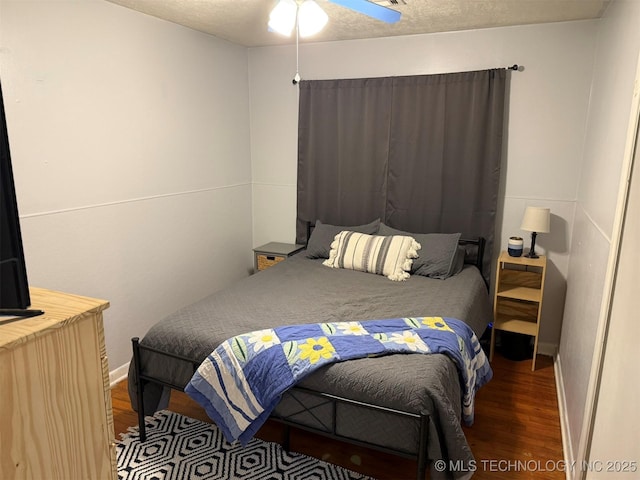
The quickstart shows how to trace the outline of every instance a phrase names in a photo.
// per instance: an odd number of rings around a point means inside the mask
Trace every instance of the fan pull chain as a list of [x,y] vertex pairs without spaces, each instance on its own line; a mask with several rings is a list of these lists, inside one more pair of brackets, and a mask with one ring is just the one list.
[[297,19],[296,20],[296,73],[292,81],[293,85],[297,85],[300,81],[299,68],[299,23]]

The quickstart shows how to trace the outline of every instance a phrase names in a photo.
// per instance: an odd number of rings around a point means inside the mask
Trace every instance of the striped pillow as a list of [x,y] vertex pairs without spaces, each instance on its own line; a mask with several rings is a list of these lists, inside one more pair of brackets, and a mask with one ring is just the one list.
[[348,269],[384,275],[391,280],[398,281],[407,280],[410,276],[409,272],[414,258],[419,257],[417,252],[421,247],[413,237],[396,235],[392,236],[380,236],[364,234],[351,231],[342,231],[335,236],[331,246],[329,259],[322,263],[328,267]]

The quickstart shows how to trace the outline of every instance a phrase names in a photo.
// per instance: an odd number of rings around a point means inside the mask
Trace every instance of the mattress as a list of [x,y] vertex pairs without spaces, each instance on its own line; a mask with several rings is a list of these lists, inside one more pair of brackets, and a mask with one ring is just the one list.
[[[140,343],[200,363],[224,340],[242,333],[282,325],[423,316],[446,316],[462,320],[481,336],[492,317],[490,302],[483,278],[475,267],[467,266],[458,274],[445,280],[435,279],[414,275],[404,282],[394,282],[380,275],[325,267],[320,260],[308,259],[301,253],[177,311],[152,327]],[[474,459],[461,429],[461,391],[455,366],[447,356],[410,354],[361,359],[329,365],[306,377],[299,385],[311,391],[323,392],[385,407],[416,413],[427,412],[429,416],[428,454],[431,459],[442,458],[467,461]],[[352,406],[343,406],[337,413],[341,435],[415,455],[418,432],[417,422]],[[168,359],[162,355],[145,352],[141,362],[145,372],[170,384],[184,387],[194,373],[192,363]],[[145,414],[161,407],[159,390],[145,389]],[[297,409],[298,401],[286,397],[276,410],[276,414],[285,415]],[[301,416],[298,420],[311,425],[323,420],[322,406],[314,416]],[[319,401],[306,393],[295,393],[304,401],[311,404]],[[130,384],[130,392],[134,401],[135,391]]]

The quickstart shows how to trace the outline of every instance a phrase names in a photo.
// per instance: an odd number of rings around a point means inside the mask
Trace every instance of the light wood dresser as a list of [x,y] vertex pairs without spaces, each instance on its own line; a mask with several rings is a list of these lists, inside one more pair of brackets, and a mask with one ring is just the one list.
[[31,287],[31,308],[43,310],[43,315],[0,325],[0,476],[3,480],[14,479],[117,479],[113,421],[102,313],[110,305],[106,301]]

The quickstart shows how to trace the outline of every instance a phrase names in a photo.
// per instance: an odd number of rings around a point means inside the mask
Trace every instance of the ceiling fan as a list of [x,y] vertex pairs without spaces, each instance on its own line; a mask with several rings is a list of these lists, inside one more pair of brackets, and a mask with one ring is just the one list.
[[[308,37],[320,31],[327,24],[328,16],[314,0],[279,0],[269,16],[269,29],[289,37],[296,26],[301,37]],[[327,0],[334,3],[370,17],[388,23],[397,23],[402,15],[397,11],[369,0]]]
[[[296,31],[296,73],[292,82],[296,86],[300,81],[298,58],[298,37],[308,37],[322,30],[328,21],[328,16],[314,0],[279,0],[270,14],[268,25],[270,30],[289,37],[295,27]],[[397,23],[400,19],[401,13],[368,0],[327,0],[333,3],[350,9],[386,23]],[[388,0],[393,4],[398,4],[401,0]]]

